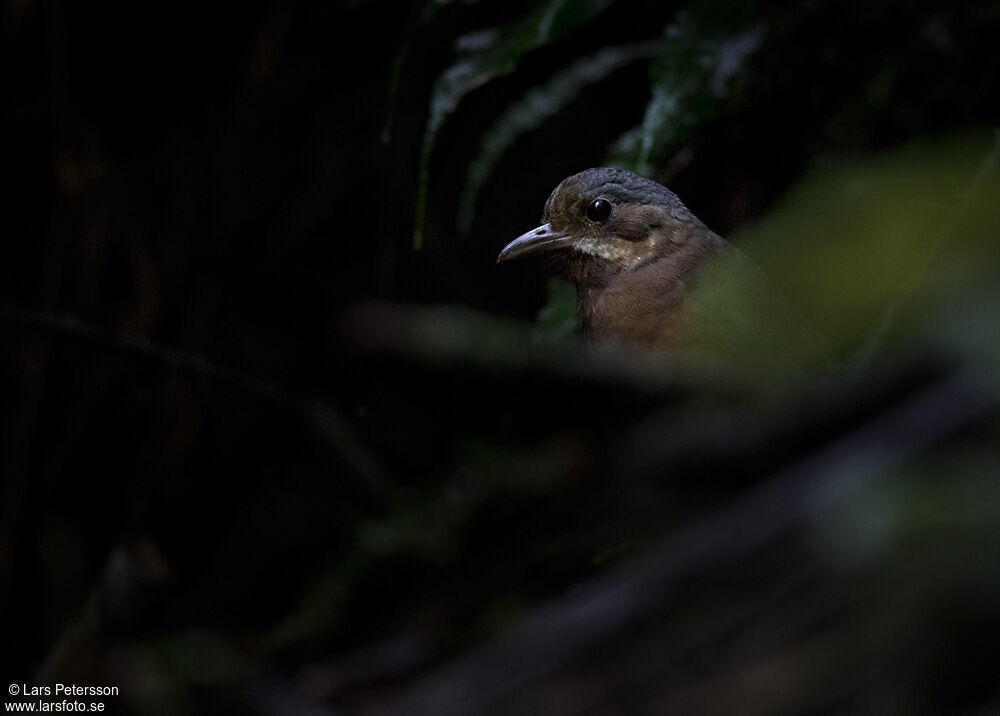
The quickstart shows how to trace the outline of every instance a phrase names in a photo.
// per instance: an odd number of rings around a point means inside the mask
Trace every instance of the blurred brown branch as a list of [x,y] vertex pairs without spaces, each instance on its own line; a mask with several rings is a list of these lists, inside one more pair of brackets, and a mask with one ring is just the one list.
[[481,714],[514,689],[544,677],[580,658],[666,607],[673,592],[686,580],[716,571],[760,549],[878,483],[895,466],[996,408],[996,398],[974,375],[956,372],[904,399],[864,425],[776,475],[726,507],[675,532],[647,554],[579,586],[571,595],[537,610],[510,633],[430,673],[399,697],[372,710],[370,714],[444,715]]

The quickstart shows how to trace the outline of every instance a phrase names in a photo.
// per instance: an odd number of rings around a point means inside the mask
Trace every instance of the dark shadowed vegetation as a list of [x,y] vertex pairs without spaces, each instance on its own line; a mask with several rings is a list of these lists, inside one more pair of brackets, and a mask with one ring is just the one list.
[[[227,12],[192,4],[126,6],[22,0],[3,6],[6,207],[0,250],[0,601],[4,680],[18,684],[118,685],[106,709],[127,714],[782,714],[979,715],[1000,711],[996,658],[1000,631],[1000,3],[813,2],[756,5],[726,0],[652,3],[635,0],[255,2]],[[547,195],[564,176],[600,164],[625,167],[671,187],[702,220],[746,253],[765,292],[720,270],[709,278],[702,350],[646,355],[586,343],[576,331],[574,290],[539,262],[494,263],[504,244],[535,225]]]

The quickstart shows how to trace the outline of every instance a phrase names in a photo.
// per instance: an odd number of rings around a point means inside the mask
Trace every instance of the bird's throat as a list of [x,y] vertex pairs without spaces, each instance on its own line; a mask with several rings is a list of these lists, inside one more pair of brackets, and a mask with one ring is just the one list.
[[688,293],[694,288],[701,269],[719,249],[723,241],[709,232],[701,240],[692,242],[673,254],[648,260],[631,269],[609,270],[608,262],[589,261],[580,263],[578,276],[574,276],[578,287],[577,306],[580,323],[585,334],[599,340],[661,348],[673,348],[686,342],[684,335],[685,317]]

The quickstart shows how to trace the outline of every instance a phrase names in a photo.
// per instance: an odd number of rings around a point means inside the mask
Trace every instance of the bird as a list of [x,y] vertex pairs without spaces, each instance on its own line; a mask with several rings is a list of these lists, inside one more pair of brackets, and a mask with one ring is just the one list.
[[[689,210],[672,190],[623,168],[590,168],[561,181],[545,202],[541,225],[512,240],[499,254],[497,263],[544,254],[552,257],[577,288],[577,316],[585,337],[596,341],[661,350],[671,350],[696,345],[704,323],[706,302],[696,294],[709,266],[747,264],[741,252],[710,229]],[[717,315],[707,321],[718,324]]]

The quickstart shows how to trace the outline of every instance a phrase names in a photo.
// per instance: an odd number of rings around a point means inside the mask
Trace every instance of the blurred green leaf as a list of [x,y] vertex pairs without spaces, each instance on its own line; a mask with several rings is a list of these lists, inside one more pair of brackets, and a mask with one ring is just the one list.
[[550,0],[538,4],[524,17],[503,28],[490,28],[461,36],[456,42],[457,60],[438,77],[432,91],[430,114],[425,130],[420,155],[418,179],[418,195],[415,213],[413,245],[416,250],[422,248],[431,155],[439,133],[448,118],[467,94],[495,78],[512,72],[522,57],[533,49],[557,40],[595,17],[612,4],[612,0]]
[[651,175],[656,167],[662,166],[677,147],[686,140],[697,125],[713,115],[720,100],[727,95],[733,78],[743,69],[746,61],[764,41],[765,25],[731,4],[714,0],[704,0],[693,4],[678,13],[676,21],[667,27],[661,44],[662,50],[652,69],[652,95],[641,126],[623,135],[613,149],[610,160],[644,175]]
[[532,334],[533,345],[547,345],[570,344],[578,329],[576,310],[577,291],[573,284],[561,278],[553,277],[546,282],[546,301],[538,314]]
[[541,125],[544,121],[560,112],[586,88],[636,60],[652,56],[660,47],[659,42],[644,42],[625,46],[605,48],[594,54],[583,58],[552,77],[545,85],[533,88],[526,93],[523,98],[511,105],[484,136],[481,149],[471,163],[462,196],[457,224],[460,231],[468,232],[471,226],[477,198],[498,160],[522,135]]
[[322,573],[318,582],[306,591],[293,611],[282,619],[262,636],[264,648],[271,650],[281,649],[298,642],[305,641],[330,633],[344,619],[344,605],[356,583],[365,563],[362,549],[351,552],[334,566]]
[[245,660],[234,646],[221,634],[204,630],[191,630],[181,632],[158,641],[155,646],[170,674],[181,683],[192,685],[203,685],[224,684],[234,681],[246,666]]
[[[1000,196],[1000,172],[980,172],[993,151],[988,137],[979,136],[916,144],[868,160],[838,163],[816,170],[791,189],[772,213],[734,239],[765,272],[788,303],[822,334],[834,360],[849,360],[877,331],[900,330],[911,335],[927,332],[927,310],[974,284],[997,267],[996,239],[1000,226],[1000,208],[992,197]],[[779,324],[770,340],[783,338]],[[924,336],[923,340],[941,340],[941,336]]]

